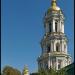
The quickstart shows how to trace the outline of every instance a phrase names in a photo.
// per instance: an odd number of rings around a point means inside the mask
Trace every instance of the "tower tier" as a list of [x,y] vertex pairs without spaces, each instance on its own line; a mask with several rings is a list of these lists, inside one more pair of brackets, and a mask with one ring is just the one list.
[[56,1],[57,0],[52,0],[51,5],[51,6],[47,11],[45,14],[44,19],[44,25],[45,33],[41,41],[41,46],[42,50],[41,54],[38,58],[37,60],[38,62],[38,67],[39,69],[42,68],[46,69],[51,68],[55,69],[53,70],[58,70],[70,64],[71,64],[71,58],[69,54],[68,55],[67,46],[68,41],[67,37],[64,32],[64,20],[65,18],[63,13],[61,9],[57,6]]

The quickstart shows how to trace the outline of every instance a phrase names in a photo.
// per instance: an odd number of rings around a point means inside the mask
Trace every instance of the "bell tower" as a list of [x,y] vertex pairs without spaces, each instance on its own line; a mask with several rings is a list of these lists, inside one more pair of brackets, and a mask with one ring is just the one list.
[[47,11],[45,14],[44,19],[44,25],[45,33],[41,41],[41,46],[42,50],[41,54],[38,58],[37,61],[38,59],[38,69],[42,68],[46,69],[49,68],[53,68],[54,70],[58,70],[70,64],[71,64],[71,58],[67,51],[67,46],[68,40],[66,34],[64,32],[64,22],[65,18],[63,13],[61,9],[57,6],[57,4],[56,0],[52,0],[51,2],[51,6]]

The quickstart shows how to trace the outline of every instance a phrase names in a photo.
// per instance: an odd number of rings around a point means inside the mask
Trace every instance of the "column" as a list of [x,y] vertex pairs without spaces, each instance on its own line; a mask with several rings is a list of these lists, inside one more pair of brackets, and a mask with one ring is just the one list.
[[66,44],[66,55],[67,53],[67,42]]
[[62,40],[60,40],[60,50],[62,53]]
[[64,58],[61,62],[61,68],[63,68],[63,62]]
[[52,66],[52,58],[50,62],[51,64],[51,68]]
[[60,21],[58,21],[58,32],[60,32]]
[[52,53],[54,49],[52,48],[54,47],[53,40],[51,42],[51,51]]
[[50,61],[50,57],[49,55],[48,66],[49,70],[51,65],[49,64],[51,64]]
[[56,57],[56,70],[58,70],[58,59]]
[[62,32],[64,33],[64,23],[62,22],[61,24],[62,28]]
[[60,18],[60,32],[64,33],[64,24],[62,20]]
[[62,20],[59,21],[60,27],[60,32],[62,32],[61,21]]
[[53,18],[52,25],[52,31],[55,32],[55,20]]
[[55,49],[56,46],[55,39],[53,45],[54,43],[53,47],[54,45],[53,49],[54,48],[53,50],[56,51],[56,47]]
[[61,43],[62,47],[61,50],[62,48],[62,52],[64,52],[63,44],[64,46],[63,39],[62,41],[62,45]]
[[51,40],[51,52],[53,52],[53,40]]
[[63,61],[63,68],[65,66],[64,62],[65,64],[65,60],[64,57],[62,63]]
[[47,22],[46,25],[46,33],[49,32],[49,26]]

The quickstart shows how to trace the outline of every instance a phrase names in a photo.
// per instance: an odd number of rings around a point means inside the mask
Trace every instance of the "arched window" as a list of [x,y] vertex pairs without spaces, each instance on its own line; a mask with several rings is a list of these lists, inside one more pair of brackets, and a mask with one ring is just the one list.
[[58,69],[62,68],[61,67],[61,64],[62,60],[59,59],[58,62]]
[[49,24],[49,32],[51,32],[51,21]]
[[58,42],[56,45],[56,51],[59,52],[60,50],[60,44]]
[[58,24],[56,20],[55,25],[55,32],[57,32],[57,24]]
[[50,43],[47,47],[47,53],[51,52],[51,45]]

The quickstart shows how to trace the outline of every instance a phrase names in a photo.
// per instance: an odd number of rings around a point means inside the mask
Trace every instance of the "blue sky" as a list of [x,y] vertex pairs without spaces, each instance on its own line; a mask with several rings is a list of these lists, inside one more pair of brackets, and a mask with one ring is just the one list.
[[[42,38],[44,34],[44,27],[43,20],[44,14],[50,6],[50,1],[52,0],[2,0],[1,3],[2,4],[1,7],[1,19],[2,17],[1,22],[1,68],[2,68],[7,65],[9,65],[20,70],[22,72],[23,69],[25,64],[28,65],[29,71],[32,72],[38,71],[36,70],[38,69],[37,62],[37,58],[41,53],[40,41]],[[73,10],[74,9],[73,2],[75,0],[56,0],[58,1],[57,4],[63,11],[65,16],[65,33],[67,36],[69,40],[68,45],[68,51],[70,55],[71,53],[72,59],[73,61],[74,59],[74,35],[73,37],[74,30],[74,26],[73,15],[74,17]]]

